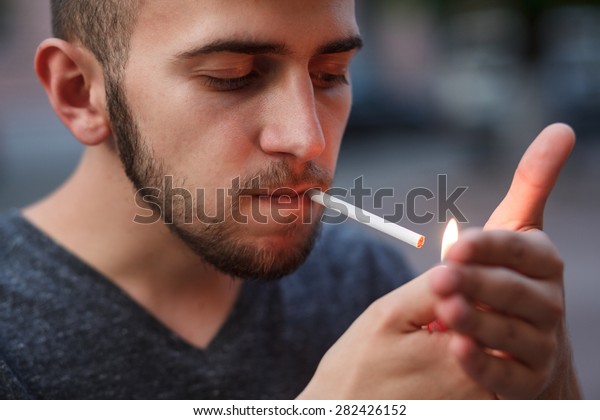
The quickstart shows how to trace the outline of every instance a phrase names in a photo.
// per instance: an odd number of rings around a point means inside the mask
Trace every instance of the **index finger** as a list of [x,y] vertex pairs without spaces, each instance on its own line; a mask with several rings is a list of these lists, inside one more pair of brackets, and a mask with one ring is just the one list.
[[563,271],[563,263],[555,247],[544,233],[538,230],[533,230],[526,233],[500,230],[488,231],[475,231],[471,230],[464,233],[459,241],[452,246],[446,255],[446,260],[453,262],[460,263],[501,266],[509,268],[529,277],[540,279],[552,277]]

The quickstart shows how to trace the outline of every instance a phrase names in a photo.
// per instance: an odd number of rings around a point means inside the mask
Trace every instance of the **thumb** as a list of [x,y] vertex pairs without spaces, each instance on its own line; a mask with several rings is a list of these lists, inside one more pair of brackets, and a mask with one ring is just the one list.
[[570,127],[564,124],[553,124],[542,131],[526,151],[517,168],[510,188],[506,196],[493,213],[486,224],[484,229],[507,229],[517,231],[524,231],[543,228],[543,215],[546,202],[555,184],[560,172],[575,145],[575,133]]
[[413,280],[407,283],[384,296],[380,300],[383,308],[391,308],[391,315],[395,325],[404,332],[412,332],[417,330],[421,330],[423,326],[428,324],[436,319],[435,310],[435,305],[440,299],[431,289],[430,284],[433,278],[439,275],[446,268],[442,266],[437,266],[422,274]]

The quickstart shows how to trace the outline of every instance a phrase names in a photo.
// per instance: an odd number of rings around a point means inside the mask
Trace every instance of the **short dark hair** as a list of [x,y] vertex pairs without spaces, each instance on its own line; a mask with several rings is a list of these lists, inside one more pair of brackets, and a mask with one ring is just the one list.
[[51,0],[52,26],[54,36],[61,39],[72,42],[78,41],[86,48],[93,53],[102,66],[107,76],[112,77],[117,77],[126,65],[131,37],[139,10],[145,0]]

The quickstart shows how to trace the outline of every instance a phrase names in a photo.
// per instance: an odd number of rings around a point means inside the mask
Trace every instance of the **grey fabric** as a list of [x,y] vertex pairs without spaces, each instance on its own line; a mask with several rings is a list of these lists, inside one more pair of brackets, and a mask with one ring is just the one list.
[[28,222],[16,210],[0,217],[0,398],[73,399],[293,399],[309,381],[324,353],[372,301],[406,281],[410,275],[399,252],[363,230],[349,223],[339,226],[325,226],[313,253],[299,270],[278,282],[265,284],[247,280],[230,316],[209,347],[203,350],[193,347],[175,335],[102,275],[60,246]]

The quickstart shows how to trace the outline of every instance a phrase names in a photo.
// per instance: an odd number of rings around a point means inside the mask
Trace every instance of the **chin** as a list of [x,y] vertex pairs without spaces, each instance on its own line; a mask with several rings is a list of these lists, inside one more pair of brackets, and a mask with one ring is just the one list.
[[302,265],[312,250],[320,229],[320,224],[300,224],[283,225],[260,225],[250,226],[246,225],[243,229],[237,228],[221,230],[217,229],[210,234],[206,231],[196,234],[173,225],[173,232],[186,243],[189,248],[218,270],[227,275],[242,279],[268,280],[276,280],[293,272]]
[[275,251],[279,248],[293,246],[293,244],[301,244],[306,242],[316,228],[314,224],[303,224],[299,222],[291,224],[279,224],[257,225],[249,227],[246,237],[253,238],[256,244]]

